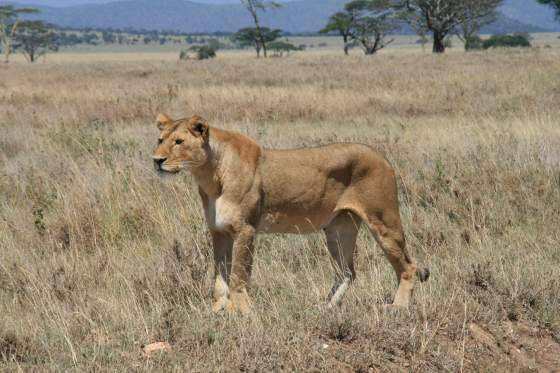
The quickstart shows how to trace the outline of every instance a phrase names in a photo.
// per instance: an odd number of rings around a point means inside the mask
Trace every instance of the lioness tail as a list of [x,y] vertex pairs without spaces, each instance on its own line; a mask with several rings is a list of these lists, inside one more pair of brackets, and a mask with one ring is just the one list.
[[430,272],[428,268],[423,268],[425,269],[417,269],[416,274],[420,282],[424,282],[428,280],[430,276]]

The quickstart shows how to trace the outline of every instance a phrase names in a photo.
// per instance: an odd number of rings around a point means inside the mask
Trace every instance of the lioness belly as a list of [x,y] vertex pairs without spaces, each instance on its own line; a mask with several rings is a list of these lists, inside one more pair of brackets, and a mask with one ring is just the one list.
[[303,234],[315,232],[325,227],[331,221],[334,216],[333,211],[322,211],[313,213],[305,212],[268,211],[265,211],[261,216],[258,226],[258,231],[264,233],[286,233]]

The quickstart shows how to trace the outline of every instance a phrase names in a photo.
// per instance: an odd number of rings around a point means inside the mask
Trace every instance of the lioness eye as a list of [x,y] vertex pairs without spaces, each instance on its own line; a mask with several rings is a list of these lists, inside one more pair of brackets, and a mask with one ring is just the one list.
[[158,144],[161,144],[163,141],[164,140],[160,138],[159,140],[158,138]]
[[179,144],[183,143],[183,140],[181,139],[176,139],[175,142],[175,144],[179,145]]

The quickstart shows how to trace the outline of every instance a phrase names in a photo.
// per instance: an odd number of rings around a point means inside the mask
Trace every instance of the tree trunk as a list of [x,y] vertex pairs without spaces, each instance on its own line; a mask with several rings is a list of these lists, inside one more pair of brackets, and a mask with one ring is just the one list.
[[250,11],[253,17],[257,34],[260,40],[262,51],[263,49],[263,54],[264,58],[267,58],[267,53],[266,44],[262,32],[256,9],[250,9]]
[[9,63],[9,58],[11,54],[11,43],[8,36],[6,36],[2,43],[4,58],[4,63]]
[[28,55],[28,60],[30,63],[34,63],[35,62],[37,57],[35,47],[31,46],[29,46],[29,48],[26,52],[23,53]]
[[376,50],[375,45],[372,45],[364,42],[363,45],[364,54],[367,55],[371,55],[375,54]]
[[345,55],[348,55],[349,53],[348,36],[347,35],[343,35],[344,47],[344,51]]
[[377,51],[383,47],[381,37],[377,35],[374,40],[372,44],[365,41],[363,43],[364,47],[364,51],[366,55],[374,55]]
[[437,31],[433,31],[433,53],[444,53],[445,51],[445,45],[444,41],[446,34],[442,32]]

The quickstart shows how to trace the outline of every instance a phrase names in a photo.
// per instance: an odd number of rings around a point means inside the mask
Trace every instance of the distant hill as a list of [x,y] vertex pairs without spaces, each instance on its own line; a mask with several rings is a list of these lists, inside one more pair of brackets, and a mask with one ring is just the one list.
[[[37,17],[54,24],[67,27],[128,28],[154,30],[174,30],[191,33],[198,32],[214,32],[219,31],[230,32],[252,24],[247,13],[239,3],[217,4],[220,0],[196,0],[209,2],[213,4],[180,0],[126,0],[106,3],[107,0],[72,0],[73,4],[88,1],[96,1],[96,4],[85,4],[61,7],[49,7],[42,5],[34,5],[42,11]],[[266,12],[262,16],[262,23],[273,28],[279,28],[292,33],[301,33],[316,32],[324,26],[329,16],[342,8],[349,0],[301,0],[286,2],[281,9]],[[533,0],[506,0],[500,8],[501,15],[498,21],[486,28],[486,32],[513,32],[560,31],[560,22],[556,22],[552,11],[548,8],[538,4]],[[40,4],[64,5],[71,2],[68,0],[44,0]],[[31,3],[35,0],[17,0],[18,3]],[[409,33],[411,29],[405,28],[400,32]]]
[[[36,5],[42,12],[37,17],[60,26],[75,27],[125,28],[130,27],[137,29],[179,30],[185,32],[196,32],[235,31],[242,27],[251,25],[252,21],[244,8],[239,4],[204,4],[181,0],[130,0],[103,4],[89,4],[59,8]],[[347,0],[304,0],[286,3],[281,9],[264,13],[262,17],[263,24],[275,28],[279,28],[292,32],[315,32],[322,28],[330,15],[343,7]]]

